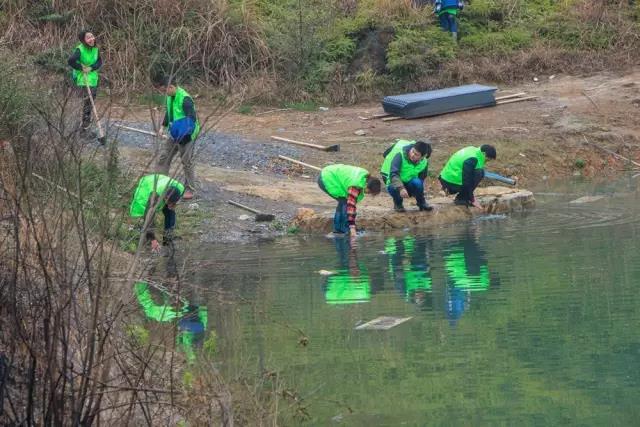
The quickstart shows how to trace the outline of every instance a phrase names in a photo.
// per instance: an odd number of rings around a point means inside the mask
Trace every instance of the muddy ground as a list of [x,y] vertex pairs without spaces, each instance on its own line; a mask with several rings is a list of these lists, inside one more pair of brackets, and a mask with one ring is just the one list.
[[[381,112],[380,102],[344,107],[331,107],[326,111],[278,111],[273,107],[255,107],[251,115],[231,113],[220,122],[216,129],[201,136],[198,142],[197,172],[202,185],[195,201],[183,204],[183,219],[187,221],[184,232],[200,236],[203,241],[235,241],[271,236],[287,232],[289,222],[298,207],[332,210],[334,203],[315,185],[316,173],[277,159],[278,153],[319,166],[334,163],[349,163],[365,167],[377,175],[383,152],[395,138],[430,139],[435,149],[429,166],[432,173],[427,191],[433,198],[440,193],[435,178],[449,155],[463,146],[490,143],[496,146],[499,158],[490,165],[492,171],[518,178],[520,187],[534,189],[544,181],[560,180],[577,175],[588,177],[615,176],[636,166],[603,150],[600,146],[640,163],[640,68],[623,75],[601,74],[583,77],[571,76],[538,76],[539,82],[501,89],[496,96],[524,92],[539,99],[423,119],[387,121],[360,119]],[[154,138],[121,131],[115,137],[121,144],[123,157],[132,167],[141,168],[153,162]],[[112,121],[121,120],[132,126],[150,128],[149,112],[141,107],[115,106],[111,113]],[[341,150],[334,154],[271,141],[271,135],[327,145],[340,144]],[[255,223],[253,215],[226,204],[229,198],[262,210],[277,215],[274,223]],[[388,195],[382,194],[376,198],[365,198],[363,205],[392,206]],[[209,105],[198,103],[200,116],[205,116]]]

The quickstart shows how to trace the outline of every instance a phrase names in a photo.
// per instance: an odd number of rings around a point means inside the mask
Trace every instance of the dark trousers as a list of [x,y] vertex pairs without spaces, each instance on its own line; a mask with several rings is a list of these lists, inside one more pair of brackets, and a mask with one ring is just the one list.
[[448,182],[439,177],[439,180],[443,189],[446,193],[451,195],[456,194],[455,200],[465,202],[470,205],[475,200],[473,193],[485,175],[483,169],[476,169],[473,174],[473,178],[471,182],[466,185],[459,185]]
[[448,31],[453,33],[457,33],[458,29],[457,24],[457,19],[456,15],[450,14],[445,12],[441,14],[440,13],[439,18],[440,26],[443,30]]
[[[86,87],[79,87],[80,91],[81,90],[83,102],[82,121],[82,128],[86,129],[90,125],[92,118],[92,105],[91,100],[87,91]],[[97,87],[91,87],[91,95],[94,101],[96,97],[97,93]]]
[[175,228],[176,222],[176,215],[175,210],[169,208],[165,205],[162,210],[164,217],[164,223],[163,244],[167,245],[166,244],[170,243],[173,239],[173,232]]
[[345,233],[349,232],[349,228],[347,218],[347,202],[346,198],[336,198],[330,195],[326,189],[322,180],[321,176],[319,176],[317,181],[320,189],[328,195],[338,202],[335,212],[334,217],[333,231],[336,233]]
[[[418,206],[426,206],[426,201],[424,195],[424,186],[423,181],[419,178],[412,178],[409,182],[403,183],[404,187],[407,191],[410,197],[415,197]],[[403,206],[403,200],[400,194],[400,190],[396,188],[391,185],[390,184],[387,188],[388,193],[390,194],[394,201],[394,206]]]

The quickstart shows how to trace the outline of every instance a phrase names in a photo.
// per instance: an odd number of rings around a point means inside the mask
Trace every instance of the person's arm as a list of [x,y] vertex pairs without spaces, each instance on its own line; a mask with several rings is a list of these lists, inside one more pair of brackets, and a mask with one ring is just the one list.
[[423,171],[419,173],[418,178],[423,181],[427,178],[428,174],[428,164]]
[[398,189],[403,189],[404,186],[400,178],[400,174],[402,166],[402,154],[398,153],[393,159],[391,165],[389,179],[392,186]]
[[346,213],[347,211],[347,221],[350,228],[355,227],[356,221],[357,210],[356,206],[358,197],[363,190],[356,187],[349,187],[348,192]]
[[195,125],[195,123],[197,119],[196,117],[195,106],[193,101],[191,97],[185,97],[183,101],[183,110],[186,116],[192,119]]
[[[155,216],[156,210],[154,205],[157,199],[154,195],[150,196],[147,204],[147,208],[145,209],[145,213],[143,217],[146,222],[147,218],[147,214],[149,213],[149,209],[152,207],[154,208],[149,219],[149,222],[143,232],[145,232],[145,237],[147,242],[151,242],[153,250],[158,243],[155,233]],[[156,242],[155,244],[152,242]]]
[[98,57],[95,63],[91,65],[91,67],[93,71],[98,70],[102,67],[103,64],[101,56],[99,52],[98,53]]
[[464,161],[463,165],[462,176],[462,189],[461,193],[465,196],[463,197],[470,202],[474,202],[473,190],[474,178],[474,174],[478,159],[472,157]]
[[83,69],[82,65],[80,63],[80,50],[77,48],[75,48],[71,55],[68,59],[68,65],[75,70],[80,71],[84,70]]

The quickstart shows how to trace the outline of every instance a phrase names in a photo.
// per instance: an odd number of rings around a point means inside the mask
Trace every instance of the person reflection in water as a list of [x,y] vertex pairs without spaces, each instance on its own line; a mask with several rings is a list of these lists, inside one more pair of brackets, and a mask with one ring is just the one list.
[[428,263],[427,242],[425,239],[417,239],[410,236],[402,238],[388,238],[385,242],[385,252],[389,258],[388,272],[390,274],[395,287],[404,297],[407,301],[412,303],[419,307],[424,308],[431,306],[432,302],[432,280]]
[[352,246],[348,239],[333,239],[338,257],[339,263],[339,268],[334,275],[328,276],[325,288],[325,299],[328,304],[348,304],[368,302],[371,298],[371,281],[367,270],[362,263],[359,262],[355,245]]
[[176,338],[176,344],[179,350],[183,352],[190,363],[196,360],[196,349],[202,346],[208,322],[208,314],[207,307],[191,304],[187,299],[174,297],[161,285],[152,285],[144,281],[139,281],[134,284],[134,293],[147,319],[161,323],[177,323],[178,331]]
[[490,285],[490,276],[486,257],[479,245],[476,237],[470,229],[459,241],[455,242],[444,257],[447,276],[447,285],[445,290],[446,300],[446,313],[451,325],[455,325],[465,311],[469,308],[472,293],[487,290]]

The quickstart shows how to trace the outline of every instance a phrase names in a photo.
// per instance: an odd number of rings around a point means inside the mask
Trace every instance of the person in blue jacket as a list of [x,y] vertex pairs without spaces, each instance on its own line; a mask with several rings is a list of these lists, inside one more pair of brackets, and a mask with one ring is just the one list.
[[436,0],[434,6],[434,13],[438,15],[441,28],[445,31],[451,32],[454,41],[457,41],[458,31],[457,15],[464,7],[464,2],[461,0]]

